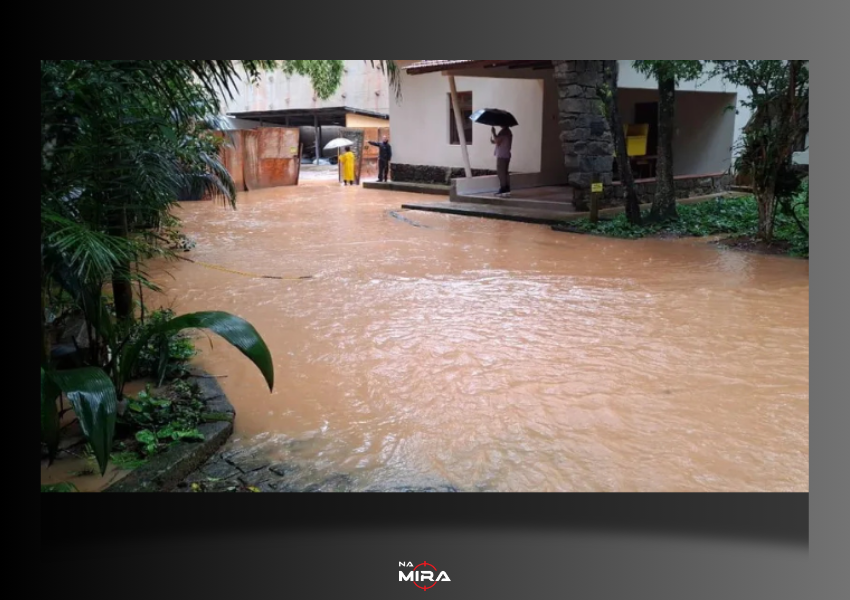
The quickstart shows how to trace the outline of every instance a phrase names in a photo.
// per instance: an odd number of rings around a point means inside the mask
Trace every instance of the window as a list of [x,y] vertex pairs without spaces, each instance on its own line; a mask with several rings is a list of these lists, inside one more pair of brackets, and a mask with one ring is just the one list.
[[[458,99],[463,119],[465,136],[467,144],[471,145],[473,141],[473,123],[469,118],[473,113],[473,97],[472,92],[458,92]],[[450,145],[460,145],[460,138],[458,132],[453,104],[451,100],[451,95],[449,93],[449,109]]]

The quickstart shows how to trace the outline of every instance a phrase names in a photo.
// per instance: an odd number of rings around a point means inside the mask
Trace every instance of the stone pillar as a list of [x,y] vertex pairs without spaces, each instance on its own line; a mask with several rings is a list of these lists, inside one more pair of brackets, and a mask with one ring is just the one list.
[[604,106],[599,94],[603,83],[602,61],[572,60],[553,60],[554,76],[559,93],[560,124],[562,131],[561,138],[570,185],[574,193],[574,204],[578,210],[588,210],[592,185],[595,174],[606,187],[613,184],[613,164],[614,146],[608,122],[604,112]]

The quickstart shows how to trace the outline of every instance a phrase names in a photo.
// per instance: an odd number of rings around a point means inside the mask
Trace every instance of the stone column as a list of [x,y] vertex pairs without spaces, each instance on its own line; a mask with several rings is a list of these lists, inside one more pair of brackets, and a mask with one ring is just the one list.
[[599,94],[603,83],[602,61],[572,60],[553,60],[554,76],[559,93],[560,124],[562,129],[561,138],[570,185],[574,193],[573,203],[578,210],[588,210],[592,186],[594,175],[607,187],[613,184],[613,163],[614,145],[609,126]]

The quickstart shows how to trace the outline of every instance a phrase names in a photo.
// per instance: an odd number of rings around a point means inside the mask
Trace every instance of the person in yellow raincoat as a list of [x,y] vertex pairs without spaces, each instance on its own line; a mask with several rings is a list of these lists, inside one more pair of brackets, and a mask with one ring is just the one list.
[[339,163],[342,169],[342,176],[344,185],[355,185],[355,155],[349,147],[339,158]]

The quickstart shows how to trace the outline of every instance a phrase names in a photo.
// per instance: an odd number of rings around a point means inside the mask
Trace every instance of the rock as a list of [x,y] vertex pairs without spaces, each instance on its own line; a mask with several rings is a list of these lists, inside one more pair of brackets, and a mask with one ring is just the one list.
[[209,463],[201,469],[200,474],[204,477],[212,479],[219,479],[226,480],[237,476],[243,473],[238,468],[224,461],[214,461],[216,462]]
[[226,461],[237,468],[243,473],[249,473],[263,469],[269,466],[269,460],[250,451],[243,451],[229,457]]
[[276,480],[277,476],[269,470],[264,468],[238,477],[238,480],[246,487],[259,487],[264,484],[272,482]]

